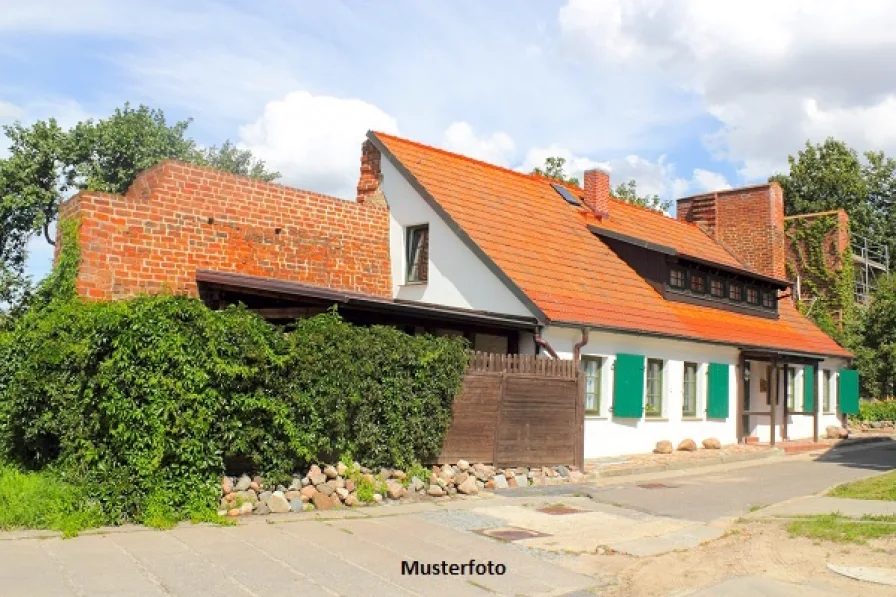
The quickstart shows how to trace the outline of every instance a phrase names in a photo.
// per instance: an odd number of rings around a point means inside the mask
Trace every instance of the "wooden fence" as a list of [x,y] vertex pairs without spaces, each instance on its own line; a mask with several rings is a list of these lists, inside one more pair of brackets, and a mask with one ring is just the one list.
[[493,463],[500,466],[539,466],[571,463],[581,467],[584,463],[584,400],[582,380],[575,363],[569,360],[543,359],[528,355],[504,355],[474,352],[459,395],[454,402],[452,423],[444,441],[438,463],[455,462],[460,459]]

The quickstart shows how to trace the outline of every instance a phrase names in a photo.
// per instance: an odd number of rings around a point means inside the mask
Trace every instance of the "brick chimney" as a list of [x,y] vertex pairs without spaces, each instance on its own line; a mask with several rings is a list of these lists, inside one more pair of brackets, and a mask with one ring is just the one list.
[[698,224],[741,261],[761,274],[786,280],[786,245],[784,224],[783,191],[778,183],[772,182],[766,184],[727,190],[677,200],[677,219]]
[[595,214],[602,218],[609,217],[610,178],[609,173],[601,169],[591,169],[584,172],[584,202]]
[[362,146],[362,151],[359,183],[358,181],[356,202],[379,206],[387,207],[385,196],[381,190],[382,175],[381,170],[381,154],[379,150],[370,140],[365,140]]

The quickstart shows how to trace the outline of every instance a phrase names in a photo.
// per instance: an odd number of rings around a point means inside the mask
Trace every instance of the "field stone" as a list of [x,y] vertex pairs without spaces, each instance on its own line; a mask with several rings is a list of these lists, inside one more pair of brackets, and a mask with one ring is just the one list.
[[571,471],[568,479],[570,483],[582,483],[585,479],[585,474],[580,471]]
[[235,498],[242,498],[243,501],[246,501],[254,505],[258,500],[257,494],[251,489],[246,489],[248,490],[238,491],[234,493]]
[[221,489],[223,494],[226,495],[233,492],[234,486],[233,481],[230,477],[224,476],[221,480]]
[[337,488],[336,490],[336,494],[338,495],[341,500],[345,500],[350,494],[350,492],[345,488]]
[[324,467],[322,473],[329,479],[335,479],[338,475],[336,468],[330,465]]
[[507,481],[508,487],[513,488],[518,487],[518,484],[515,476],[511,475],[512,476],[507,477]]
[[241,513],[241,509],[239,508],[232,508],[227,511],[227,515],[233,517],[239,516]]
[[556,470],[558,474],[562,477],[568,477],[570,472],[568,468],[567,467],[563,465],[559,465]]
[[239,479],[234,487],[234,491],[238,492],[245,491],[249,489],[251,484],[251,479],[246,475],[242,475]]
[[497,489],[504,489],[508,488],[508,480],[504,474],[498,474],[493,478],[494,488]]
[[255,507],[253,513],[257,515],[266,515],[270,513],[270,509],[268,505],[263,502],[259,502]]
[[829,439],[839,439],[840,435],[840,426],[826,426],[826,437]]
[[333,494],[336,488],[328,483],[322,483],[315,486],[316,491],[326,496],[329,496]]
[[376,503],[380,503],[384,500],[382,494],[378,493],[374,493],[373,496],[373,501]]
[[409,489],[416,492],[424,488],[424,483],[418,476],[413,476],[409,483]]
[[258,501],[265,503],[269,500],[272,495],[272,491],[266,491],[261,493],[258,497]]
[[454,480],[455,484],[459,486],[460,485],[464,483],[471,476],[464,472],[460,472],[455,478]]
[[528,477],[524,474],[517,474],[515,477],[517,486],[522,487],[526,487],[529,485],[528,481]]
[[271,496],[267,503],[268,506],[273,513],[284,513],[289,512],[291,508],[289,502],[281,491],[275,491]]
[[305,503],[300,499],[294,499],[289,502],[291,512],[301,512],[304,508]]
[[327,481],[327,476],[322,473],[314,473],[316,474],[309,473],[308,478],[310,484],[315,486],[323,484]]
[[358,506],[360,502],[356,495],[350,493],[345,499],[344,504],[348,507],[354,507]]
[[470,467],[470,465],[468,461],[462,459],[457,461],[456,465],[459,471],[464,472],[466,472]]
[[467,478],[457,486],[457,492],[467,495],[474,495],[479,493],[479,487],[477,481],[474,477],[467,476]]
[[316,465],[312,465],[309,469],[308,475],[306,475],[310,478],[313,475],[321,474],[321,470],[319,466],[315,464]]
[[328,495],[318,492],[313,496],[312,501],[316,509],[321,510],[328,510],[333,508],[333,502]]
[[447,493],[449,496],[453,496],[457,494],[457,488],[453,486],[452,486],[448,488]]
[[396,469],[392,471],[392,478],[400,480],[403,480],[407,478],[407,474],[404,470]]
[[296,490],[288,490],[285,494],[286,500],[290,502],[297,499],[301,500],[301,492]]
[[253,504],[250,502],[246,502],[241,505],[239,509],[240,515],[246,515],[251,514],[254,508]]
[[344,476],[349,468],[341,461],[336,465],[336,469],[338,476]]
[[399,483],[394,481],[387,482],[387,496],[391,499],[399,499],[405,494],[405,490],[403,486]]
[[671,454],[673,451],[673,446],[671,442],[667,440],[662,440],[657,442],[655,448],[654,453],[659,454]]
[[703,439],[702,444],[705,449],[711,449],[716,450],[721,448],[720,440],[714,437]]
[[345,483],[344,487],[349,493],[353,493],[356,489],[355,482],[350,479],[345,481]]
[[249,488],[253,490],[254,491],[259,492],[261,488],[260,484],[253,480],[250,484]]
[[446,495],[445,491],[440,485],[436,484],[431,484],[427,492],[429,496],[436,497],[440,497]]
[[307,486],[302,488],[299,492],[303,501],[310,501],[317,492],[316,488],[311,486]]
[[686,439],[681,441],[677,448],[678,451],[685,451],[692,452],[697,450],[696,443],[691,439]]

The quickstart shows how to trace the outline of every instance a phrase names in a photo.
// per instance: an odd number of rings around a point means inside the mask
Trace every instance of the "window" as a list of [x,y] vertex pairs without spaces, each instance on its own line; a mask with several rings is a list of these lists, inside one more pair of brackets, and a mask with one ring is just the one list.
[[823,412],[826,414],[831,414],[833,410],[831,397],[832,393],[831,389],[833,377],[831,370],[823,370]]
[[718,298],[724,298],[725,294],[724,281],[720,279],[716,278],[711,278],[710,283],[710,292],[711,296]]
[[796,411],[796,370],[789,367],[787,369],[787,405],[788,411]]
[[762,291],[762,307],[772,309],[776,308],[776,297],[774,291]]
[[427,282],[428,278],[428,225],[410,227],[407,230],[407,262],[406,281],[409,283]]
[[757,288],[751,287],[747,287],[745,295],[747,303],[753,305],[759,305],[759,292]]
[[683,402],[682,415],[686,417],[695,417],[697,413],[697,376],[698,364],[690,362],[684,362],[683,390]]
[[689,275],[690,289],[692,292],[700,294],[705,294],[706,290],[706,277],[702,273],[696,272],[691,272]]
[[647,370],[646,407],[645,409],[647,417],[662,417],[662,398],[663,376],[663,361],[658,359],[648,359],[647,364]]
[[685,275],[684,270],[677,268],[670,268],[670,278],[669,282],[671,287],[681,289],[685,288]]
[[740,284],[731,282],[728,285],[728,298],[733,301],[738,301],[738,302],[743,300],[743,288]]
[[585,381],[585,408],[586,414],[601,414],[601,374],[603,362],[602,358],[598,357],[582,356]]

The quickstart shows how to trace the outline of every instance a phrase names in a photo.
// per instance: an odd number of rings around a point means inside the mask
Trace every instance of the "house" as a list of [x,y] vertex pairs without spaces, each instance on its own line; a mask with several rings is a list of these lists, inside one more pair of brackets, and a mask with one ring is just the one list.
[[722,442],[809,438],[858,408],[858,376],[849,367],[852,355],[796,310],[787,276],[782,191],[773,183],[679,199],[676,219],[612,198],[609,174],[596,169],[585,173],[584,188],[510,170],[383,133],[371,132],[362,148],[361,174],[355,203],[168,161],[142,174],[123,198],[83,192],[62,206],[62,217],[79,217],[83,261],[77,287],[81,295],[99,300],[167,290],[197,295],[214,307],[238,300],[277,321],[313,314],[335,303],[351,322],[396,324],[411,333],[463,334],[480,351],[527,354],[581,361],[585,401],[584,454],[589,458],[650,451],[658,440],[718,438]]

